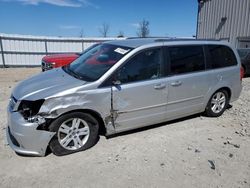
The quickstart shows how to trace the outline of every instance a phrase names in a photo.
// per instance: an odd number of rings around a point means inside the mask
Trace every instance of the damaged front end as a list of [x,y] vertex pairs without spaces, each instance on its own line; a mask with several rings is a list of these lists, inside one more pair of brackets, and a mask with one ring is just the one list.
[[6,130],[7,139],[8,143],[12,149],[18,153],[26,155],[43,156],[46,154],[47,147],[51,139],[55,133],[39,129],[46,123],[46,119],[42,116],[38,114],[41,107],[44,102],[44,99],[33,101],[24,100],[20,101],[17,100],[12,96],[9,103],[8,112],[8,126]]
[[44,123],[45,119],[38,115],[37,115],[41,107],[45,100],[43,99],[38,100],[34,101],[22,100],[20,103],[18,107],[17,111],[21,113],[25,120],[27,120],[29,122],[33,122]]

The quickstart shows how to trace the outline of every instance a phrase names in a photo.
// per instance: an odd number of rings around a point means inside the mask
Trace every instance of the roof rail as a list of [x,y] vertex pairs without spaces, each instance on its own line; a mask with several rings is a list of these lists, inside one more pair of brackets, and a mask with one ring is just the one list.
[[179,38],[171,38],[167,39],[159,38],[161,39],[156,39],[155,42],[162,42],[177,41],[219,41],[221,40],[213,39],[215,40],[211,39],[195,39],[189,38],[191,39],[187,38],[181,38],[183,39]]
[[155,39],[156,38],[157,39],[162,38],[166,39],[170,39],[172,37],[128,37],[125,39]]

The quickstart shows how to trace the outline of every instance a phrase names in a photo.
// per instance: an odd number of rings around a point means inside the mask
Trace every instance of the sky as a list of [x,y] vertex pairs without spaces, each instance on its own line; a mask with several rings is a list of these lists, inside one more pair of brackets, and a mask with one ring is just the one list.
[[191,37],[196,34],[197,4],[197,0],[0,0],[0,33],[32,35],[72,37],[78,37],[82,35],[85,37],[100,37],[101,35],[99,31],[104,22],[109,25],[108,37],[115,37],[121,32],[128,37],[132,37],[136,36],[138,25],[143,19],[149,21],[150,36],[185,37]]

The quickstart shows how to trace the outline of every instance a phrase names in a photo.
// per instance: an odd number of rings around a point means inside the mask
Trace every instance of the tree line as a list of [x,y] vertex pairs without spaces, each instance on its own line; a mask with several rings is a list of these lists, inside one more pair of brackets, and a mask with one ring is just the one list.
[[[142,38],[147,37],[150,35],[150,31],[149,26],[150,22],[145,19],[144,19],[138,24],[136,34],[137,36]],[[108,35],[110,31],[110,25],[108,23],[104,22],[98,29],[99,33],[100,33],[101,37],[108,37]],[[117,37],[125,37],[124,33],[123,31],[119,31],[119,34],[118,32]],[[80,37],[83,37],[84,35],[83,29],[81,29],[80,33]]]

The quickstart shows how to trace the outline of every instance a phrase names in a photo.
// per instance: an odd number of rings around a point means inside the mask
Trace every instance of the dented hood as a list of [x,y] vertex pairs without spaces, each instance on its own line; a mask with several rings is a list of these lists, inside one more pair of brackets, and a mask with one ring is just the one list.
[[71,76],[62,70],[62,68],[57,68],[59,69],[55,69],[41,73],[25,80],[19,83],[15,88],[13,92],[13,96],[18,100],[33,100],[44,99],[49,98],[49,97],[60,93],[73,88],[76,87],[80,86],[86,83],[85,81],[81,80],[79,80]]

